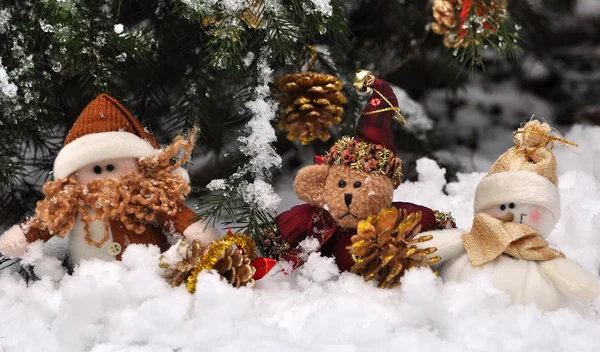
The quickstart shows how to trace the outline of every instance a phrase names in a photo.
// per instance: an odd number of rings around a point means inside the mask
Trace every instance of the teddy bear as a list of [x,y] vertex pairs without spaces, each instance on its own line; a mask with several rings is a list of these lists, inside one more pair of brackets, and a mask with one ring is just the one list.
[[[194,132],[188,141],[178,136],[172,144],[162,149],[146,129],[115,98],[102,94],[87,105],[74,124],[55,160],[53,167],[54,181],[47,182],[42,189],[46,197],[37,203],[35,214],[24,222],[11,228],[0,237],[0,254],[11,257],[22,257],[30,243],[38,240],[47,241],[54,236],[64,237],[68,233],[69,262],[74,265],[85,259],[119,260],[129,244],[152,244],[164,251],[169,248],[169,237],[178,234],[189,240],[198,240],[206,244],[220,237],[215,230],[202,221],[194,222],[195,213],[184,204],[185,196],[190,191],[188,174],[180,165],[188,159],[193,147]],[[183,158],[175,160],[182,148],[184,152]]]
[[476,189],[474,205],[475,217],[470,231],[461,231],[439,236],[435,232],[426,246],[435,246],[440,257],[440,276],[446,282],[459,282],[482,272],[489,274],[495,286],[508,294],[513,303],[522,304],[534,303],[540,309],[549,311],[558,309],[572,301],[586,302],[595,299],[600,293],[600,282],[597,275],[590,273],[575,262],[567,259],[562,252],[551,247],[546,240],[558,221],[561,212],[556,160],[548,144],[556,142],[571,143],[551,135],[551,126],[532,119],[514,134],[515,145],[498,158]]
[[299,171],[294,181],[294,190],[298,198],[306,202],[278,215],[275,220],[277,229],[281,238],[279,260],[287,272],[294,270],[304,263],[306,255],[300,245],[302,241],[308,238],[318,239],[320,253],[325,256],[333,257],[340,271],[349,271],[355,262],[347,249],[351,244],[351,237],[356,234],[359,222],[379,213],[383,209],[393,206],[399,209],[405,209],[408,213],[421,212],[421,232],[439,229],[440,224],[436,217],[436,212],[426,207],[410,203],[400,202],[393,202],[393,190],[400,184],[402,175],[402,162],[394,145],[390,125],[393,118],[398,115],[398,102],[392,89],[386,81],[376,78],[369,71],[359,70],[356,74],[354,88],[361,92],[373,92],[358,122],[355,137],[343,137],[336,142],[325,156],[315,158],[316,165],[306,166]]

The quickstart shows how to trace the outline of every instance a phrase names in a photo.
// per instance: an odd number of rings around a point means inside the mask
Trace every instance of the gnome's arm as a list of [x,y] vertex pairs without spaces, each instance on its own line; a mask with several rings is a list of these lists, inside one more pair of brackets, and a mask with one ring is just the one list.
[[592,300],[600,295],[600,281],[598,277],[585,269],[575,262],[565,258],[557,258],[552,260],[539,262],[540,268],[551,280],[560,291],[566,296],[572,299],[583,300],[585,301]]
[[161,219],[159,223],[163,232],[168,233],[174,230],[179,233],[182,233],[185,238],[189,240],[199,240],[204,246],[220,238],[219,233],[211,226],[201,220],[194,222],[195,212],[183,203],[178,203],[178,210],[176,214],[171,216],[166,214],[161,214]]
[[13,226],[0,237],[0,254],[10,257],[20,257],[25,254],[28,244],[40,240],[45,242],[54,236],[48,232],[34,227],[30,227],[26,222],[22,224]]

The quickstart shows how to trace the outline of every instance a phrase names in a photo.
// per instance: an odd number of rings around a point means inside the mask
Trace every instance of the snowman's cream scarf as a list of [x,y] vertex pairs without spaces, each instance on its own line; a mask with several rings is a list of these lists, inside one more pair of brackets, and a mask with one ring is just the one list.
[[472,265],[475,266],[481,266],[492,261],[501,255],[505,254],[517,259],[537,261],[545,261],[554,259],[565,256],[562,252],[547,247],[549,243],[545,240],[529,226],[511,222],[504,222],[489,215],[484,213],[479,213],[475,215],[471,231],[462,236],[463,244]]

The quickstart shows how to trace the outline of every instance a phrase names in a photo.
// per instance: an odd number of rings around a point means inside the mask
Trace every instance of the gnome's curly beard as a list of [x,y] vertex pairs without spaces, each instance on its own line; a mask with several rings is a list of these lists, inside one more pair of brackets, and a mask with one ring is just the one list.
[[[76,216],[79,214],[84,225],[86,243],[100,248],[109,239],[110,221],[115,220],[120,222],[129,230],[142,235],[146,230],[146,226],[154,221],[158,214],[174,215],[178,211],[177,203],[182,202],[191,189],[182,176],[171,173],[187,160],[192,150],[197,129],[192,131],[188,142],[178,135],[172,144],[155,156],[139,159],[137,163],[138,172],[130,173],[117,178],[107,178],[97,179],[85,184],[79,183],[74,175],[46,183],[43,188],[45,198],[37,203],[35,215],[28,221],[29,225],[48,232],[52,235],[62,237],[74,227]],[[94,242],[90,234],[89,225],[98,219],[105,223],[103,239]],[[181,148],[185,149],[183,157],[173,164],[172,160],[178,153]]]

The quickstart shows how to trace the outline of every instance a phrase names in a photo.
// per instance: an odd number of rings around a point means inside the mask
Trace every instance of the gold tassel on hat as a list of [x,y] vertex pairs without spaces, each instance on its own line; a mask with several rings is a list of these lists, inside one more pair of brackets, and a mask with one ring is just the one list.
[[520,170],[533,172],[545,177],[556,185],[558,184],[557,163],[552,151],[555,141],[564,145],[578,146],[577,144],[551,134],[554,129],[546,123],[542,123],[537,120],[531,120],[513,134],[513,139],[516,145],[500,156],[491,168],[488,174],[489,175],[501,172],[516,171]]

